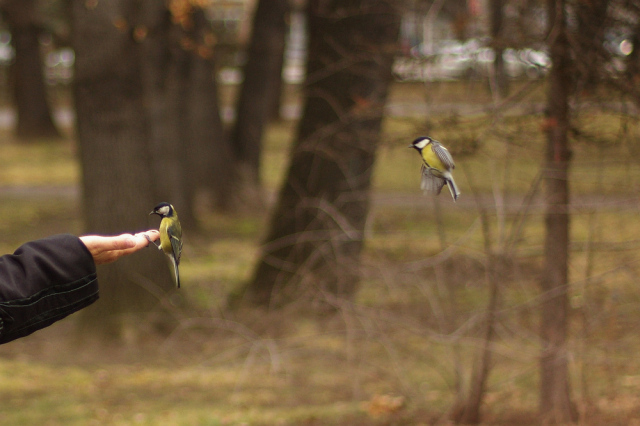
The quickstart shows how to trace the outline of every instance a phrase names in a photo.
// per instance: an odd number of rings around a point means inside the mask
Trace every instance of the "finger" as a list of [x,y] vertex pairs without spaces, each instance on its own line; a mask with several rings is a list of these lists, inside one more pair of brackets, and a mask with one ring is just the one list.
[[153,229],[145,232],[145,234],[146,234],[154,241],[158,239],[159,239],[160,235],[159,231],[155,229]]
[[135,234],[135,236],[138,242],[138,245],[140,245],[144,247],[148,246],[150,242],[153,242],[159,239],[159,232],[156,230],[151,230],[147,231]]
[[[154,241],[158,239],[159,235],[158,231],[153,230],[151,231],[142,232],[134,235],[125,235],[132,243],[132,245],[127,247],[116,248],[115,251],[117,251],[119,256],[127,255],[142,249],[149,245],[150,241]],[[120,237],[126,237],[124,235]]]
[[123,234],[116,237],[103,237],[109,241],[108,248],[105,246],[105,252],[111,252],[110,256],[120,257],[124,255],[132,253],[146,247],[150,243],[145,236],[148,236],[151,240],[155,240],[159,238],[159,233],[156,231],[145,231],[147,232],[138,233],[134,235],[130,234]]
[[118,250],[125,250],[133,248],[138,244],[135,237],[131,234],[124,234],[114,237],[102,237],[107,241],[104,241],[105,245],[105,251]]
[[[85,245],[93,257],[96,264],[110,263],[125,255],[130,254],[147,246],[148,242],[144,235],[148,233],[135,234],[137,235],[128,234],[124,234],[116,236],[104,236],[92,235],[79,237]],[[158,239],[157,231],[148,232],[150,238]]]

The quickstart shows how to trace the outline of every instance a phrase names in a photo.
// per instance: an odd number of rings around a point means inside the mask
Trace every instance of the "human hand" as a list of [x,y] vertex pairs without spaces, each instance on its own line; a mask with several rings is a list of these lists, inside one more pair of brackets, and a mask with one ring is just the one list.
[[94,261],[97,265],[114,262],[121,257],[135,252],[143,248],[148,246],[149,242],[159,239],[159,233],[156,229],[134,234],[124,234],[117,236],[108,236],[90,235],[78,237],[85,245],[93,257]]

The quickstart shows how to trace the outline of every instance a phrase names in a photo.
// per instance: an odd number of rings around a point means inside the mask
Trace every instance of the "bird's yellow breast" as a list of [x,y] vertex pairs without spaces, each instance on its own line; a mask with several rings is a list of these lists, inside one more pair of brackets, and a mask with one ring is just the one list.
[[421,155],[426,164],[430,167],[442,171],[448,171],[448,167],[444,165],[433,151],[432,147],[429,145],[424,148],[421,152]]
[[162,218],[160,225],[160,243],[162,250],[166,253],[173,253],[173,248],[171,243],[171,239],[167,231],[168,226],[170,225],[170,221],[166,218]]

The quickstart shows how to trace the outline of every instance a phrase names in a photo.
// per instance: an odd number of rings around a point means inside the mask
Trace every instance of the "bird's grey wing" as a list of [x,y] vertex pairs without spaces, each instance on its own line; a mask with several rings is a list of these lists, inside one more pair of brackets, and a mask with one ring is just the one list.
[[434,175],[430,172],[429,168],[423,165],[422,168],[421,189],[425,192],[432,192],[438,195],[441,191],[446,182],[445,179],[439,177]]
[[182,250],[182,244],[181,235],[176,235],[175,236],[176,232],[170,228],[167,231],[170,238],[171,243],[174,256],[177,264],[179,264]]
[[455,165],[454,161],[448,150],[443,146],[439,143],[432,143],[431,146],[433,152],[444,165],[450,169],[454,169]]

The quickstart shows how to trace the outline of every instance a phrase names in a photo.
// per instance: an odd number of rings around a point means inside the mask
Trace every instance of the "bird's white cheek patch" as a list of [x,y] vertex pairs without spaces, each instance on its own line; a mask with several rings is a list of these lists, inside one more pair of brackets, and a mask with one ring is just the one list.
[[158,210],[158,213],[165,215],[169,213],[169,208],[168,206],[164,206]]
[[420,149],[423,149],[429,142],[429,140],[428,139],[424,139],[422,140],[416,144],[416,147]]

